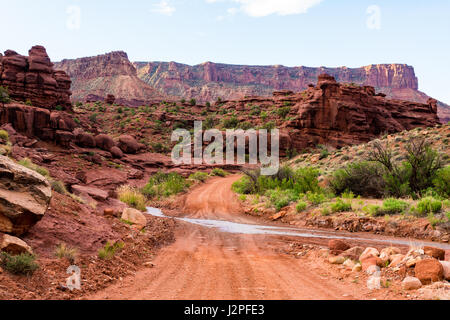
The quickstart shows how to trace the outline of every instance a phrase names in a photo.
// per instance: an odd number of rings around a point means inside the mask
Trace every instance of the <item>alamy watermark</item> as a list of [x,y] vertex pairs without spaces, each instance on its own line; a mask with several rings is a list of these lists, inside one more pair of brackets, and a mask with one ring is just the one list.
[[[273,175],[277,173],[279,169],[279,129],[272,129],[270,135],[270,141],[268,138],[268,132],[266,129],[234,130],[228,130],[224,133],[216,129],[203,130],[203,126],[202,121],[195,121],[194,124],[193,141],[192,142],[191,132],[185,129],[177,129],[172,133],[171,142],[179,142],[172,150],[172,160],[175,165],[188,164],[197,164],[195,165],[207,164],[211,165],[234,164],[242,165],[247,162],[252,165],[261,164],[261,175]],[[270,156],[268,150],[269,140],[270,142]],[[225,160],[224,157],[224,149],[225,151]]]

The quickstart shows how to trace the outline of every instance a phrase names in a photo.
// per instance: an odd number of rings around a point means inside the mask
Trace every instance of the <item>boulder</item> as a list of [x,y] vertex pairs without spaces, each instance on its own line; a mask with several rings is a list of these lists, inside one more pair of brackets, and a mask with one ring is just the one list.
[[355,261],[359,260],[360,255],[364,252],[364,248],[362,247],[357,247],[359,246],[348,249],[341,254],[341,255],[349,259],[351,259]]
[[34,171],[19,165],[7,157],[0,156],[0,232],[16,235],[21,235],[28,231],[35,223],[42,219],[49,205],[51,197],[51,188],[49,182],[41,175]]
[[110,152],[113,157],[113,158],[118,159],[119,159],[123,158],[123,154],[124,155],[121,149],[115,146],[113,146],[110,150]]
[[369,290],[376,290],[381,289],[381,277],[377,275],[372,275],[367,281],[366,285]]
[[439,260],[445,260],[445,250],[438,248],[429,246],[425,246],[423,249],[425,255],[432,257]]
[[16,237],[5,234],[0,234],[0,251],[3,251],[13,255],[18,255],[24,253],[28,253],[32,254],[33,252],[31,248],[27,243],[20,239]]
[[403,261],[405,256],[401,254],[396,254],[391,256],[390,257],[390,262],[389,267],[395,267],[399,265]]
[[333,256],[331,257],[330,257],[328,261],[330,262],[328,263],[335,264],[342,264],[344,263],[346,259],[344,257],[340,256]]
[[378,257],[380,253],[379,252],[376,248],[369,247],[367,248],[366,248],[359,258],[359,259],[361,262],[366,259],[370,257]]
[[76,142],[79,146],[87,148],[95,148],[96,146],[96,141],[94,137],[90,134],[84,132],[80,132],[75,134]]
[[439,281],[443,279],[444,270],[442,264],[436,259],[426,259],[418,261],[415,265],[415,275],[424,285]]
[[110,151],[115,145],[114,140],[108,135],[104,134],[100,134],[95,137],[95,142],[97,147],[101,149],[106,151]]
[[119,137],[119,141],[118,146],[124,153],[134,154],[136,153],[143,148],[143,145],[137,142],[135,138],[129,135],[123,135]]
[[146,226],[147,222],[147,220],[144,214],[138,210],[131,208],[127,208],[123,210],[121,218],[126,221],[131,223],[135,225],[139,228],[142,229]]
[[105,99],[105,101],[106,103],[111,105],[114,104],[116,99],[114,95],[110,94],[109,93]]
[[336,239],[335,239],[328,241],[328,246],[332,254],[340,254],[345,251],[349,249],[350,249],[350,245],[344,241]]
[[363,271],[366,271],[370,266],[374,266],[383,267],[384,265],[383,261],[378,257],[372,256],[371,256],[359,261],[361,262]]
[[443,268],[443,275],[444,279],[445,279],[450,281],[450,262],[448,261],[440,261],[441,264]]
[[421,282],[418,278],[414,277],[406,277],[402,282],[402,286],[403,290],[414,290],[418,289],[422,287],[422,283]]

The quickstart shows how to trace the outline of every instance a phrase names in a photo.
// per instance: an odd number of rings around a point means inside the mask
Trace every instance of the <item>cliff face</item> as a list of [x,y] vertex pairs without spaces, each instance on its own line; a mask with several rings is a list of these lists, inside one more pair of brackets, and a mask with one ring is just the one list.
[[4,56],[0,54],[0,85],[8,88],[11,98],[21,101],[25,101],[30,100],[34,106],[50,109],[54,108],[58,105],[67,109],[71,109],[70,94],[71,80],[64,71],[55,71],[44,47],[40,46],[34,46],[29,51],[29,56],[23,56],[12,50],[7,50]]
[[[171,62],[135,62],[139,77],[147,83],[161,92],[186,99],[194,98],[200,101],[214,101],[219,97],[226,100],[237,99],[247,96],[270,96],[275,90],[291,90],[296,92],[304,90],[311,84],[315,84],[319,75],[325,73],[333,76],[339,83],[352,83],[376,87],[376,91],[385,93],[389,98],[407,100],[417,102],[426,103],[429,97],[418,90],[418,80],[412,67],[404,64],[392,64],[374,65],[358,68],[324,68],[269,66],[253,66],[218,64],[209,62],[200,65],[192,66]],[[443,121],[450,121],[450,107],[439,102],[439,115]]]
[[132,63],[128,59],[127,53],[118,51],[102,55],[71,60],[64,60],[55,64],[56,68],[64,71],[71,77],[72,81],[73,100],[78,101],[84,101],[90,95],[98,96],[100,98],[105,97],[109,94],[112,94],[124,104],[137,105],[145,104],[150,102],[164,99],[165,96],[138,78],[136,70]]

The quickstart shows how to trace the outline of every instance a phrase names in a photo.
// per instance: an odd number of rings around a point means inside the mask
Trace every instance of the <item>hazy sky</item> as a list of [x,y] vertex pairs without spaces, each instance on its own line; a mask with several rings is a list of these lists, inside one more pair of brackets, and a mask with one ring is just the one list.
[[31,45],[40,44],[45,46],[53,61],[95,55],[116,50],[126,51],[132,61],[174,61],[190,64],[196,64],[208,61],[238,64],[304,66],[353,67],[381,63],[404,63],[414,66],[419,80],[420,90],[450,104],[450,1],[446,0],[370,0],[162,0],[107,1],[103,0],[33,0],[0,0],[2,16],[0,20],[0,50],[12,49],[26,55]]

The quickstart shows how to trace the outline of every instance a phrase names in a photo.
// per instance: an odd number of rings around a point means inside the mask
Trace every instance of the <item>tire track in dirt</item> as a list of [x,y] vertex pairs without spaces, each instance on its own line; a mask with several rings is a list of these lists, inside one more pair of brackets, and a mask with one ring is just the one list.
[[[313,268],[303,260],[275,252],[270,246],[280,245],[285,238],[280,236],[250,235],[219,232],[215,229],[203,227],[180,221],[176,233],[176,242],[162,250],[154,261],[155,267],[138,271],[136,275],[95,294],[89,299],[149,299],[153,300],[166,299],[222,300],[297,299],[365,299],[365,289],[331,277],[325,277],[321,275],[325,269],[321,267]],[[231,184],[240,177],[232,176],[225,178],[215,178],[191,191],[187,196],[182,217],[224,220],[243,223],[258,223],[256,218],[244,216],[241,212],[240,205],[236,195],[231,191]]]

